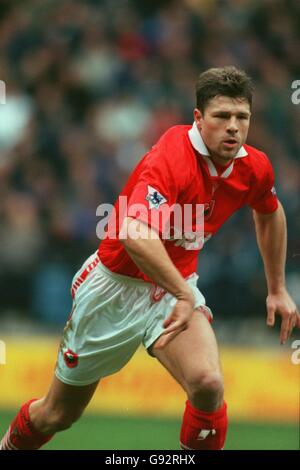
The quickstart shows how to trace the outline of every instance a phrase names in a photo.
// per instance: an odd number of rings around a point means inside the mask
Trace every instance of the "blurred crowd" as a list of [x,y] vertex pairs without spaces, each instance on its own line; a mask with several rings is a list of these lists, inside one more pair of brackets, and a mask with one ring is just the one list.
[[[175,124],[192,123],[195,103],[194,86],[199,73],[209,67],[232,64],[245,69],[253,78],[256,87],[252,123],[248,143],[264,150],[273,162],[276,176],[276,188],[287,214],[289,230],[288,263],[288,284],[299,302],[300,232],[300,107],[291,102],[292,82],[300,77],[300,2],[296,0],[180,0],[176,1],[140,0],[30,0],[23,2],[2,0],[0,12],[0,78],[6,85],[6,104],[0,105],[0,318],[15,313],[54,325],[63,323],[68,315],[71,301],[69,291],[72,276],[87,256],[96,250],[99,241],[96,236],[96,208],[102,203],[113,203],[129,174],[139,159],[167,128]],[[246,208],[233,217],[213,240],[207,243],[199,261],[200,286],[217,316],[228,318],[260,315],[264,307],[265,286],[262,266],[256,246],[251,211]]]

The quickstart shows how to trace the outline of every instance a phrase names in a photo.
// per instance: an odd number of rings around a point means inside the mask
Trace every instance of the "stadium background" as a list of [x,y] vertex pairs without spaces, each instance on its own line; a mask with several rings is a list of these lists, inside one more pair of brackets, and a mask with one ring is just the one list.
[[[275,170],[277,191],[287,213],[289,232],[287,284],[300,306],[300,107],[291,102],[292,81],[300,78],[300,3],[296,0],[203,0],[167,1],[91,0],[83,2],[73,0],[12,2],[2,0],[0,14],[0,77],[7,85],[6,105],[0,105],[0,348],[2,363],[6,352],[6,364],[0,364],[0,433],[4,432],[17,407],[25,400],[45,393],[54,367],[59,335],[71,307],[69,288],[72,276],[86,257],[97,248],[95,207],[104,202],[112,203],[138,159],[170,125],[191,122],[194,103],[194,83],[198,73],[210,66],[233,64],[245,69],[254,78],[256,90],[249,143],[262,149],[270,156]],[[270,332],[265,325],[265,284],[262,266],[256,246],[250,211],[245,209],[234,216],[214,239],[207,244],[199,262],[200,286],[215,314],[215,329],[221,349],[231,424],[226,449],[295,449],[299,447],[299,367],[291,363],[292,341],[300,335],[296,332],[285,347],[279,347],[278,325]],[[47,445],[48,449],[167,449],[176,449],[184,396],[176,384],[156,363],[140,350],[124,370],[101,383],[95,397],[81,421]]]

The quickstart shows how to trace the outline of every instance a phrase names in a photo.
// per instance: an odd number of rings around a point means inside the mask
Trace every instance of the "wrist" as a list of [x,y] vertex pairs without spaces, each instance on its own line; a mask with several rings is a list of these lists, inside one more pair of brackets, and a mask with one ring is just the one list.
[[195,303],[195,300],[194,295],[192,290],[188,285],[187,287],[179,292],[176,296],[177,299],[189,302],[193,307]]
[[282,293],[286,291],[286,287],[284,283],[281,284],[273,286],[269,286],[268,289],[268,295],[277,295]]

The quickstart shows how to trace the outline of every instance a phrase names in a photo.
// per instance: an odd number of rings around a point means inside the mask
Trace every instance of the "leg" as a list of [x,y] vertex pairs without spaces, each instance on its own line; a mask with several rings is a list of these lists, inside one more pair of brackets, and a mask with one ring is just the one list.
[[217,409],[221,406],[223,399],[223,380],[221,370],[217,345],[214,333],[209,323],[203,314],[195,311],[193,317],[187,330],[183,331],[163,349],[155,349],[155,342],[152,348],[152,352],[162,364],[185,390],[190,401],[193,406],[207,411],[213,411]]
[[31,404],[29,410],[30,419],[35,429],[44,434],[50,434],[67,429],[76,421],[80,418],[84,410],[90,401],[97,387],[98,382],[85,386],[78,387],[65,384],[54,376],[52,384],[46,397],[36,401]]
[[223,382],[216,339],[212,329],[205,316],[198,311],[195,311],[188,328],[177,336],[164,349],[158,349],[153,345],[151,351],[183,388],[187,394],[188,400],[186,406],[181,433],[181,444],[183,448],[198,449],[214,449],[223,448],[227,427],[226,405],[223,401]]
[[97,386],[98,382],[86,386],[78,387],[67,385],[54,377],[53,381],[47,396],[39,400],[31,400],[23,405],[11,424],[9,429],[1,441],[0,446],[0,450],[16,450],[37,449],[50,440],[54,433],[68,428],[79,418],[92,397]]

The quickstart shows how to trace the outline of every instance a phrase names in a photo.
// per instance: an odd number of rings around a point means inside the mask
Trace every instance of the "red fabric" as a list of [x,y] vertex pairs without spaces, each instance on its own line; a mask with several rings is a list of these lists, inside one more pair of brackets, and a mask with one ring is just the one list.
[[[85,280],[90,272],[95,268],[100,261],[98,254],[93,261],[88,265],[74,281],[71,288],[71,292],[72,298],[74,298],[77,290],[80,286]],[[72,315],[71,314],[69,319],[70,319]]]
[[225,401],[220,409],[214,412],[204,412],[193,407],[189,401],[187,401],[183,419],[180,437],[180,442],[183,449],[200,450],[221,450],[224,446],[228,425],[227,408]]
[[32,402],[36,401],[36,399],[33,399],[23,404],[18,413],[12,422],[8,431],[4,437],[1,443],[1,450],[34,450],[38,449],[52,438],[53,436],[42,434],[34,429],[29,416],[29,407]]
[[[149,281],[149,278],[142,273],[127,253],[123,245],[118,239],[119,229],[125,216],[130,216],[146,223],[161,234],[169,224],[176,227],[174,211],[172,207],[175,203],[183,209],[186,204],[192,205],[192,226],[184,229],[184,237],[180,240],[163,239],[164,245],[173,263],[185,278],[196,271],[198,254],[202,247],[191,248],[187,240],[190,233],[203,233],[203,228],[196,224],[196,205],[202,204],[206,209],[204,220],[205,241],[211,238],[231,215],[242,207],[247,205],[262,213],[270,213],[276,210],[278,206],[277,198],[273,188],[274,178],[272,167],[266,155],[253,147],[245,145],[246,157],[233,159],[233,169],[227,177],[211,174],[207,161],[193,146],[189,134],[191,126],[183,126],[171,127],[144,157],[132,173],[115,206],[115,213],[110,220],[117,223],[109,225],[108,235],[100,244],[98,252],[102,263],[113,272]],[[157,192],[159,210],[150,203],[151,190]],[[170,213],[169,217],[163,217],[162,212],[166,214]],[[123,205],[124,197],[127,202]],[[138,204],[142,209],[137,210]],[[113,226],[117,227],[115,232]]]

